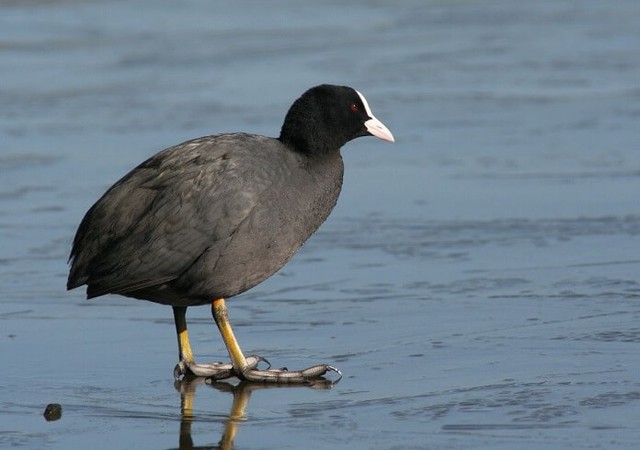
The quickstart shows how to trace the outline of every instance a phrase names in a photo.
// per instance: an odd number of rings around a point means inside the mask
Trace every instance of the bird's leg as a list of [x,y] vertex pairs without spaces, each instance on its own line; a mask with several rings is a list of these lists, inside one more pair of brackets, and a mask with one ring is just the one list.
[[186,319],[186,307],[182,307],[174,306],[173,309],[174,315],[174,319],[178,341],[179,359],[182,362],[195,363],[192,350],[190,344],[187,328]]
[[303,370],[295,371],[289,371],[285,368],[279,369],[274,369],[258,370],[249,358],[258,358],[258,361],[265,359],[256,356],[245,358],[235,337],[230,324],[226,304],[224,298],[220,298],[212,301],[212,314],[221,334],[232,361],[233,373],[243,380],[258,382],[286,384],[290,383],[295,384],[304,384],[309,383],[322,377],[326,372],[335,372],[341,377],[340,371],[332,366],[324,364],[313,366]]
[[[186,307],[174,306],[173,309],[178,342],[179,356],[179,361],[174,370],[174,376],[177,380],[182,376],[211,377],[218,379],[228,378],[235,375],[232,364],[222,362],[207,364],[196,364],[190,344],[187,328],[186,317]],[[259,357],[249,357],[247,360],[247,366],[255,368],[261,360]]]

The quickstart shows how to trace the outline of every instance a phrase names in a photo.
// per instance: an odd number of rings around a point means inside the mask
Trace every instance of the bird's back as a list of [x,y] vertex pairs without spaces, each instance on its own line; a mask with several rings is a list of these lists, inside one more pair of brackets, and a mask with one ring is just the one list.
[[204,304],[217,297],[230,297],[251,288],[281,268],[326,218],[335,205],[342,184],[343,164],[338,152],[318,158],[305,156],[290,150],[276,139],[246,134],[224,134],[196,139],[162,151],[134,169],[109,189],[86,214],[76,234],[71,255],[72,264],[67,287],[71,289],[86,284],[88,298],[113,293],[174,305]]

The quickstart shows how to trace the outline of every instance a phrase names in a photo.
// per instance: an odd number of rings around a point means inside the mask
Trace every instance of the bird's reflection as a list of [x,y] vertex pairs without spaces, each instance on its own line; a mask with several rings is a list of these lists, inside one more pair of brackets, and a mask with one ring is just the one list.
[[[215,449],[228,450],[233,449],[233,443],[241,422],[245,419],[247,406],[252,392],[258,390],[268,389],[299,388],[330,389],[336,382],[326,379],[320,379],[308,385],[273,385],[250,383],[242,381],[235,385],[227,382],[206,381],[202,378],[193,378],[176,381],[174,385],[180,394],[181,404],[181,414],[179,444],[179,450],[211,450]],[[212,387],[220,392],[233,394],[231,408],[226,421],[220,442],[216,445],[194,446],[191,430],[191,425],[194,420],[193,407],[196,388],[201,386]]]

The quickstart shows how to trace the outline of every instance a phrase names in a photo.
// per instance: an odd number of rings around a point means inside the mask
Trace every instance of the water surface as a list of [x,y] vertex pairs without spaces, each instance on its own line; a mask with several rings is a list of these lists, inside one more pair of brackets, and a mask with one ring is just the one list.
[[[636,1],[477,1],[325,2],[306,6],[290,0],[262,3],[58,1],[4,2],[0,7],[0,344],[3,360],[0,387],[0,448],[171,448],[235,443],[236,448],[472,449],[557,448],[633,449],[640,439],[639,279],[640,105],[640,8]],[[130,168],[160,149],[197,136],[230,130],[276,135],[288,106],[306,88],[324,82],[349,84],[364,92],[377,116],[395,133],[396,145],[361,138],[344,147],[346,171],[344,192],[331,218],[278,275],[228,304],[243,349],[292,368],[328,361],[343,370],[344,377],[333,389],[276,388],[174,383],[171,374],[177,355],[170,308],[112,296],[86,302],[80,290],[65,292],[66,260],[76,226],[98,196]],[[191,308],[188,315],[195,352],[204,361],[227,357],[207,308]],[[62,418],[48,423],[42,415],[49,402],[62,405]]]

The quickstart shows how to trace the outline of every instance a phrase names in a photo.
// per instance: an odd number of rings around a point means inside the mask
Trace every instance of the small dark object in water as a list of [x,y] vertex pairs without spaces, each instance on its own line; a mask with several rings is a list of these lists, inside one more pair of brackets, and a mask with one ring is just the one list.
[[47,405],[43,414],[46,421],[50,422],[51,421],[55,421],[60,419],[62,414],[62,408],[60,404],[52,403]]
[[[205,376],[220,379],[236,376],[243,380],[282,383],[304,383],[320,378],[328,371],[340,372],[330,365],[322,364],[298,371],[282,369],[258,370],[259,356],[244,356],[230,326],[225,300],[252,288],[278,271],[325,220],[335,205],[341,189],[344,168],[339,148],[354,138],[369,135],[393,142],[393,135],[372,113],[364,96],[350,87],[322,85],[310,89],[294,102],[287,114],[279,138],[237,133],[201,137],[164,150],[139,165],[110,188],[90,209],[81,222],[73,243],[68,290],[87,284],[87,297],[92,298],[112,293],[172,306],[178,338],[179,360],[174,376]],[[211,304],[213,315],[231,358],[231,364],[196,364],[189,341],[185,315],[188,306]]]

